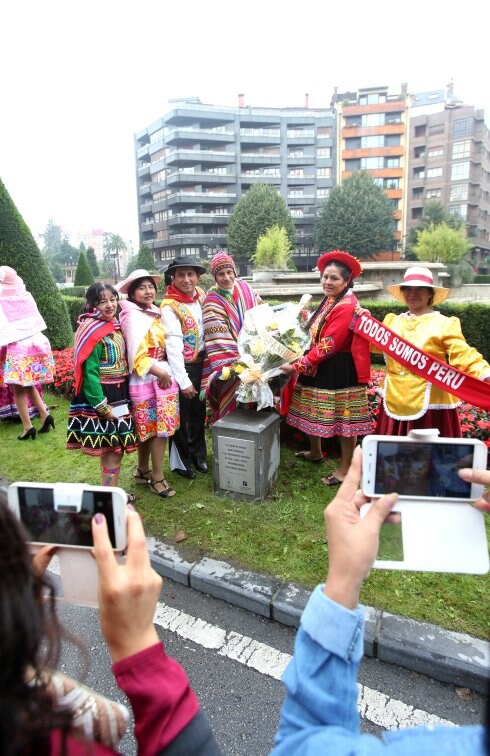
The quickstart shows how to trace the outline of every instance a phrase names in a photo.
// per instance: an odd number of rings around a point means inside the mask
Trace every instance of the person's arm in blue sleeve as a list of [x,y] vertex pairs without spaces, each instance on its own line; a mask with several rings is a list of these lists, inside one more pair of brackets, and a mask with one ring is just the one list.
[[329,554],[329,569],[325,584],[315,589],[304,611],[296,639],[293,657],[283,676],[286,693],[273,751],[274,756],[295,756],[299,754],[346,756],[374,756],[378,754],[400,756],[419,754],[441,756],[457,753],[461,756],[483,756],[485,752],[485,731],[481,726],[428,728],[420,727],[385,733],[382,739],[360,732],[360,719],[357,707],[357,674],[363,652],[364,610],[359,604],[360,589],[369,572],[378,550],[380,527],[387,518],[396,518],[390,512],[397,498],[396,494],[390,494],[375,501],[365,517],[361,517],[360,508],[369,501],[358,488],[361,476],[362,452],[357,448],[350,469],[335,498],[325,511],[325,516]]

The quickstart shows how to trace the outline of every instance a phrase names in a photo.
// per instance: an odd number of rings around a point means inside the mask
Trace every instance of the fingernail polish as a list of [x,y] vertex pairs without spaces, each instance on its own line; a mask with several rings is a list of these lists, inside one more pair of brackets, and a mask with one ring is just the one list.
[[96,523],[100,525],[103,521],[103,517],[101,513],[96,513],[94,518]]

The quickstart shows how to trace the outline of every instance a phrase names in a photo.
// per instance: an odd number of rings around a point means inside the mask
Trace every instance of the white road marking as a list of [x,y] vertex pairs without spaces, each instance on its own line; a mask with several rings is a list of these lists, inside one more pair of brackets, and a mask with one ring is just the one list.
[[[158,602],[154,618],[155,624],[207,649],[216,651],[219,655],[254,669],[279,681],[291,658],[289,654],[283,653],[274,648],[233,631],[228,632],[224,629],[192,616],[178,609],[168,606],[162,602]],[[359,684],[358,704],[361,717],[387,730],[395,730],[418,725],[432,726],[441,724],[454,726],[452,722],[414,707],[367,686]],[[55,557],[50,564],[50,571],[59,575],[59,565]]]
[[[214,650],[220,655],[256,670],[275,679],[279,680],[291,658],[289,654],[283,653],[274,648],[233,631],[229,632],[215,625],[210,624],[163,603],[159,602],[156,609],[154,620],[156,624],[206,648]],[[359,694],[358,703],[361,716],[386,730],[395,730],[416,725],[454,725],[450,721],[416,708],[359,683]]]

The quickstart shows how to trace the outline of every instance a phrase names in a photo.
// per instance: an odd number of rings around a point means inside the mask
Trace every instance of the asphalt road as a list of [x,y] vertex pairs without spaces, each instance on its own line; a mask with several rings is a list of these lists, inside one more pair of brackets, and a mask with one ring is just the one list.
[[[278,721],[283,695],[282,683],[276,678],[293,649],[295,630],[166,580],[161,595],[159,634],[169,653],[183,665],[213,728],[224,754],[231,756],[261,756],[269,753]],[[477,694],[438,682],[421,675],[371,659],[366,659],[362,665],[360,676],[364,730],[378,735],[385,729],[395,729],[425,718],[433,722],[435,717],[459,724],[482,722],[484,700]],[[67,627],[83,640],[90,669],[84,678],[86,683],[106,695],[124,702],[124,697],[115,684],[110,671],[110,661],[98,627],[97,610],[62,605],[61,615]],[[84,656],[75,647],[65,645],[61,667],[65,673],[75,677],[83,676]],[[128,733],[120,743],[121,754],[136,754],[135,740]]]

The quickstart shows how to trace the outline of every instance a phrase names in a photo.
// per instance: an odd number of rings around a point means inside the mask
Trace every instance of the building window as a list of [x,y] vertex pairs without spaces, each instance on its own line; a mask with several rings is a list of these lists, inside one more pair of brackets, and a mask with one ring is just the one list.
[[434,147],[436,148],[431,148],[428,152],[428,158],[441,157],[444,153],[444,149],[441,147]]
[[469,178],[469,161],[465,161],[452,164],[451,169],[451,181],[455,181],[467,179]]
[[387,168],[399,168],[400,166],[400,161],[399,157],[393,157],[391,158],[385,158],[384,163],[384,167]]
[[425,157],[425,145],[420,145],[422,146],[415,147],[414,150],[414,158],[416,159]]
[[426,126],[425,124],[423,125],[419,125],[415,126],[415,138],[424,137],[425,137],[426,133]]
[[385,124],[385,113],[377,113],[379,114],[373,113],[375,114],[369,114],[363,115],[361,120],[362,126],[380,126]]
[[467,200],[468,196],[468,184],[464,183],[465,184],[455,184],[451,186],[449,201]]
[[433,178],[442,176],[443,171],[442,167],[438,167],[434,168],[431,168],[427,170],[427,178]]
[[329,195],[330,189],[328,188],[318,188],[316,194],[318,199],[319,198],[327,198]]
[[423,194],[423,187],[412,188],[412,196],[414,199],[421,198]]
[[423,179],[425,178],[425,174],[424,167],[417,167],[413,169],[413,178],[418,180]]
[[361,169],[371,170],[375,169],[379,169],[384,167],[384,159],[381,157],[370,157],[366,158],[361,158]]
[[388,124],[398,124],[402,122],[402,114],[401,112],[397,112],[395,113],[387,113],[385,117],[385,123]]
[[459,217],[466,220],[467,210],[467,204],[460,204],[458,205],[454,205],[449,207],[449,213],[450,215]]
[[453,145],[452,156],[453,160],[459,159],[466,158],[470,156],[470,147],[471,143],[470,140],[464,140],[466,141],[456,142]]
[[453,124],[453,137],[465,137],[472,136],[473,132],[473,119],[471,118],[456,119]]
[[302,149],[296,149],[294,150],[290,150],[288,153],[288,157],[291,158],[300,158],[304,156],[304,150]]
[[396,178],[386,178],[374,177],[373,180],[375,184],[383,189],[398,189],[400,184],[400,179]]
[[433,189],[427,190],[426,194],[426,198],[430,200],[431,199],[441,198],[442,192],[440,188],[436,188],[438,189]]
[[303,217],[304,213],[304,209],[302,208],[292,208],[290,211],[291,216],[294,217]]
[[303,189],[301,188],[297,189],[291,189],[288,194],[288,197],[293,197],[291,198],[298,197],[303,197]]
[[318,127],[317,132],[317,136],[320,137],[331,137],[332,135],[332,127],[330,126],[325,126],[323,127]]
[[150,144],[153,144],[159,141],[163,140],[164,133],[163,128],[162,128],[150,134]]
[[288,172],[288,177],[295,178],[300,177],[304,177],[304,170],[302,169],[290,169]]
[[371,136],[366,136],[361,138],[361,148],[375,148],[384,146],[384,135],[373,135]]
[[411,218],[414,220],[422,218],[423,208],[412,208],[411,213]]
[[331,168],[329,167],[323,167],[321,168],[317,168],[317,170],[316,174],[318,178],[330,178],[331,176]]
[[318,158],[330,158],[331,156],[331,148],[329,147],[319,147],[321,148],[317,148],[316,154]]
[[363,95],[359,97],[359,104],[362,105],[378,104],[386,102],[386,94],[372,93],[373,94]]
[[355,171],[357,171],[361,169],[361,160],[359,159],[347,159],[345,162],[345,170],[350,172]]

